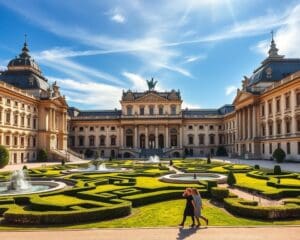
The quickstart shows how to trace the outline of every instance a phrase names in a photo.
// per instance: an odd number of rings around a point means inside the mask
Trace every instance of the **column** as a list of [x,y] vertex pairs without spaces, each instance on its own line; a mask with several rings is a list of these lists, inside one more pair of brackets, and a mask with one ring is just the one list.
[[256,117],[256,107],[257,106],[253,105],[252,112],[252,137],[253,139],[256,137],[257,129],[256,131],[257,126]]
[[49,112],[48,123],[48,127],[51,132],[52,130],[52,110],[53,109],[49,108]]
[[183,145],[182,143],[182,139],[183,137],[182,134],[182,126],[180,126],[179,129],[179,145],[181,149]]
[[168,125],[166,125],[165,128],[165,148],[169,148],[169,132]]
[[242,135],[244,140],[246,137],[246,109],[245,108],[241,111],[243,112],[242,115],[242,122],[243,130],[243,134]]
[[122,125],[120,128],[120,147],[123,148],[124,146],[124,142],[123,144],[124,140],[124,129]]
[[134,148],[137,148],[137,137],[138,135],[137,130],[137,126],[135,126],[134,129],[134,137],[133,135],[134,141]]
[[247,109],[247,118],[248,116],[247,125],[248,129],[247,131],[247,135],[248,139],[251,139],[251,110],[250,105]]
[[56,112],[53,108],[53,129],[55,132],[56,128]]
[[158,126],[156,126],[155,129],[155,147],[157,150],[158,146]]
[[236,136],[236,139],[239,139],[239,112],[237,109],[236,114],[235,120],[236,134],[235,132]]
[[148,144],[149,140],[148,135],[148,126],[145,126],[145,148],[148,149],[149,148]]

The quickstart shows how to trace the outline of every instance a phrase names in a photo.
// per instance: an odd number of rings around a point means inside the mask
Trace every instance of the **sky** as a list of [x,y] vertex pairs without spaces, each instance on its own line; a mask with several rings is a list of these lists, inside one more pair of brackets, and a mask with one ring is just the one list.
[[120,101],[123,90],[142,91],[147,90],[146,79],[153,78],[158,81],[156,89],[160,91],[180,90],[183,101],[183,108],[217,108],[232,102],[244,76],[250,76],[253,72],[267,56],[272,30],[280,54],[293,58],[300,58],[300,1],[290,0],[181,0],[108,0],[63,1],[53,0],[0,0],[0,68],[5,69],[8,61],[19,54],[26,34],[31,56],[38,62],[43,73],[51,83],[56,81],[61,89],[61,93],[66,96],[69,105],[82,109],[109,109],[120,108]]

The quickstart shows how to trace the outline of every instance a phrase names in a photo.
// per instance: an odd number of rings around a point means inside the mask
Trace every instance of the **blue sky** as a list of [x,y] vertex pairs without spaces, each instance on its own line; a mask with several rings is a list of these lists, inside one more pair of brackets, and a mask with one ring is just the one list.
[[141,1],[135,0],[104,1],[97,0],[73,1],[0,0],[0,24],[1,28],[0,47],[0,67],[4,68],[10,60],[19,53],[24,41],[24,33],[27,33],[31,54],[39,64],[44,74],[50,82],[57,81],[70,106],[75,106],[82,109],[100,109],[119,108],[119,102],[123,89],[142,91],[146,90],[146,79],[153,77],[158,81],[158,90],[180,89],[184,102],[182,107],[197,108],[213,108],[221,106],[232,101],[244,75],[249,76],[266,56],[271,36],[269,31],[274,30],[274,36],[280,53],[290,57],[300,57],[300,1],[263,0],[164,0]]

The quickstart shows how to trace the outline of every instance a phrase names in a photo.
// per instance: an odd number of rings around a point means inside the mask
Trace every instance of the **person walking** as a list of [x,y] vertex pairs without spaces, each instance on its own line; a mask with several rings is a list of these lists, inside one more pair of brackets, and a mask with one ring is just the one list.
[[181,224],[179,224],[179,227],[183,227],[187,216],[190,216],[192,220],[192,224],[191,227],[193,227],[195,226],[194,217],[194,209],[192,201],[193,201],[192,193],[192,189],[187,187],[183,194],[183,197],[186,198],[186,205],[184,210],[183,217]]
[[206,221],[206,225],[208,225],[208,219],[206,217],[202,216],[201,209],[202,211],[203,207],[201,196],[199,192],[196,188],[193,188],[192,191],[192,196],[193,200],[192,202],[194,210],[194,218],[196,219],[197,223],[196,227],[200,227],[201,223],[200,222],[200,218],[201,218]]

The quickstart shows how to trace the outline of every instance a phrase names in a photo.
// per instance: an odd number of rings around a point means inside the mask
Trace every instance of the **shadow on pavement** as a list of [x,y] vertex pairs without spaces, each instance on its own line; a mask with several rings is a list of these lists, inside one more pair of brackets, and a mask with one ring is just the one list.
[[195,233],[199,230],[201,229],[199,228],[187,228],[189,229],[180,228],[178,234],[177,238],[175,239],[180,240],[182,240],[190,236]]

